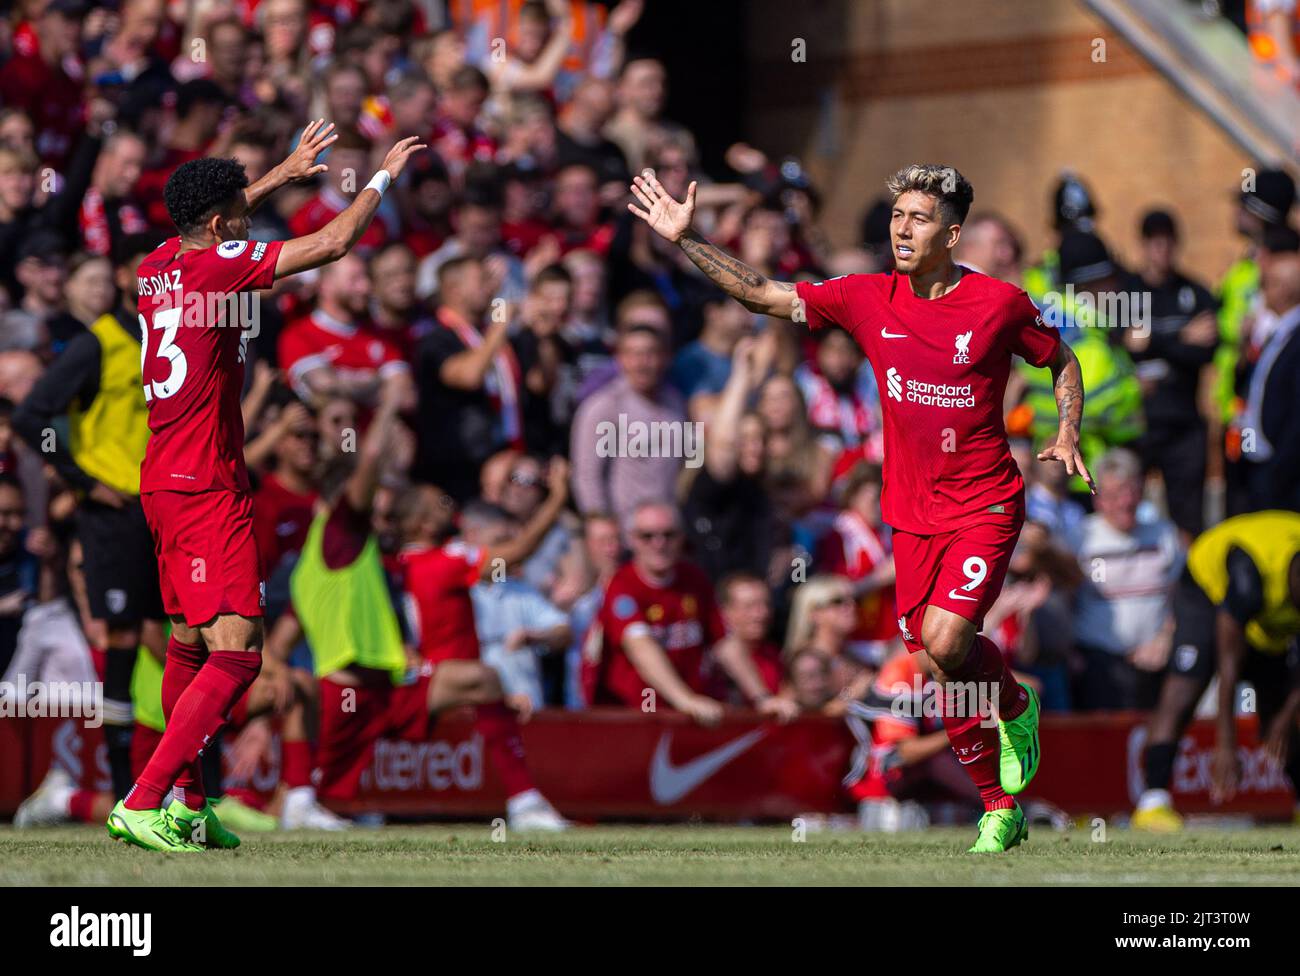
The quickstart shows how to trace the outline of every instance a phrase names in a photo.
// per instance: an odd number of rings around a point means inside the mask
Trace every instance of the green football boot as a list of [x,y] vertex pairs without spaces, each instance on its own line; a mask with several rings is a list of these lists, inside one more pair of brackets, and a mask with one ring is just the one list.
[[1028,838],[1029,833],[1027,820],[1022,809],[1017,805],[1011,808],[986,812],[979,820],[977,840],[967,853],[1001,853],[1009,850]]
[[165,813],[159,809],[137,811],[125,808],[123,801],[118,801],[105,824],[111,837],[145,849],[166,852],[201,852],[203,848],[186,840],[178,833]]
[[204,807],[198,811],[191,810],[186,804],[179,800],[173,800],[167,809],[166,814],[173,823],[177,834],[189,842],[216,849],[234,849],[240,846],[240,839],[222,824],[210,802],[205,799]]
[[1031,781],[1038,770],[1041,754],[1039,735],[1040,714],[1039,697],[1033,689],[1021,683],[1028,696],[1028,705],[1018,718],[1003,721],[999,716],[997,723],[1000,743],[1000,785],[1005,792],[1012,795],[1020,793]]
[[231,829],[246,833],[269,832],[277,830],[280,826],[277,818],[245,804],[234,797],[228,795],[218,798],[207,799],[219,816],[223,824]]

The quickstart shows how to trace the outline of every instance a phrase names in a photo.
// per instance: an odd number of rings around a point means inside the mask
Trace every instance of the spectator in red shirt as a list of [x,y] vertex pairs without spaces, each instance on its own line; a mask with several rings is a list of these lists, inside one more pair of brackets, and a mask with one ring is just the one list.
[[562,255],[578,249],[589,250],[602,255],[608,252],[613,236],[613,225],[600,222],[600,202],[597,170],[585,163],[573,163],[561,169],[554,178],[554,224]]
[[727,634],[712,650],[720,672],[715,683],[718,696],[728,698],[738,704],[748,704],[761,713],[786,721],[794,719],[801,709],[793,700],[780,696],[782,673],[780,648],[767,638],[772,619],[771,595],[766,584],[759,577],[746,573],[734,573],[721,580],[718,586],[718,599]]
[[432,313],[416,298],[415,289],[417,261],[408,245],[398,241],[388,243],[376,253],[370,264],[370,283],[373,300],[371,304],[371,318],[378,331],[399,350],[402,359],[413,364],[415,348],[420,339],[429,334],[437,325]]
[[478,119],[489,94],[488,79],[476,68],[466,65],[457,70],[452,76],[439,101],[438,119],[435,125],[431,147],[446,163],[455,181],[459,182],[469,164],[474,160],[490,161],[495,158],[497,143],[478,126]]
[[82,198],[78,221],[81,249],[98,256],[111,256],[115,242],[128,235],[143,233],[149,229],[145,216],[131,194],[141,176],[147,150],[146,144],[141,137],[125,130],[119,130],[105,140],[94,166],[90,184]]
[[[331,148],[327,160],[329,170],[320,189],[292,215],[289,221],[290,230],[295,237],[303,237],[322,229],[350,205],[354,196],[364,187],[362,174],[371,170],[372,143],[356,130],[339,130],[338,139]],[[381,212],[370,223],[354,247],[352,254],[367,255],[374,252],[386,242],[390,235]]]
[[304,544],[318,495],[315,480],[318,464],[317,452],[318,432],[315,420],[301,403],[294,401],[285,405],[278,420],[285,428],[285,434],[278,439],[273,450],[275,465],[273,470],[261,478],[254,496],[254,532],[264,574],[270,578],[287,553],[298,553]]
[[172,227],[171,219],[166,207],[163,191],[167,181],[175,170],[184,162],[204,156],[217,135],[221,120],[229,104],[227,96],[215,82],[207,79],[200,79],[182,84],[176,91],[175,119],[162,155],[145,168],[136,187],[136,193],[144,208],[147,220],[153,226]]
[[57,169],[65,162],[71,150],[74,137],[82,125],[84,111],[81,66],[76,60],[86,6],[78,0],[51,0],[34,23],[37,45],[35,51],[19,51],[0,71],[0,100],[8,107],[22,109],[33,122],[36,134],[36,150],[43,162]]
[[725,630],[710,581],[698,567],[682,558],[683,532],[679,514],[671,504],[647,503],[638,506],[630,517],[627,533],[634,558],[616,572],[608,587],[597,622],[602,636],[598,660],[589,662],[585,682],[594,692],[593,701],[653,711],[660,701],[705,725],[714,725],[722,719],[723,705],[706,693],[705,659],[709,648],[724,636]]
[[280,334],[278,346],[279,366],[286,372],[290,385],[303,400],[317,405],[337,396],[351,399],[363,408],[373,405],[384,382],[398,383],[400,407],[405,410],[414,405],[415,396],[409,368],[396,344],[366,320],[371,290],[364,260],[351,254],[321,269],[317,307],[310,315],[291,324]]
[[891,644],[899,635],[894,593],[894,564],[888,528],[883,525],[880,508],[882,473],[879,464],[860,462],[847,478],[844,488],[844,508],[836,518],[831,532],[821,541],[817,561],[819,571],[847,577],[851,582],[856,601],[858,624],[850,639],[854,657],[878,665],[892,652]]
[[453,197],[448,172],[441,160],[432,154],[427,154],[418,164],[408,167],[406,186],[401,188],[402,240],[421,260],[438,250],[451,235],[451,216]]

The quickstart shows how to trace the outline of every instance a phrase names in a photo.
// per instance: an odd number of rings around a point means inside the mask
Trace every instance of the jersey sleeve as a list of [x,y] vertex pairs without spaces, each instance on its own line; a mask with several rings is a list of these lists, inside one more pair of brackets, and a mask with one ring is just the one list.
[[1026,293],[1019,290],[1011,301],[1007,314],[1010,321],[1010,349],[1031,365],[1037,367],[1044,367],[1056,357],[1061,341],[1058,329],[1046,322]]
[[204,257],[203,265],[204,285],[206,289],[230,292],[252,291],[270,288],[274,282],[275,267],[284,242],[227,241],[210,249]]
[[649,623],[646,618],[644,609],[634,595],[621,587],[611,584],[600,616],[604,635],[610,647],[621,647],[625,637],[647,636],[650,632]]
[[487,559],[487,552],[479,547],[460,541],[454,541],[444,546],[444,553],[452,565],[454,578],[463,581],[467,587],[472,587],[480,581],[483,567]]
[[842,276],[818,282],[796,282],[796,294],[803,308],[806,324],[813,331],[833,325],[838,325],[852,332],[853,322],[850,306],[851,291],[850,284],[851,276]]

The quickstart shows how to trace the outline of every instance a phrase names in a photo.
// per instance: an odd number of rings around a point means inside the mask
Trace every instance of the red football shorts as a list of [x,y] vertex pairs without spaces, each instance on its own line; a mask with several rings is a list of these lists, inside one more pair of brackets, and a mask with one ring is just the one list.
[[169,615],[181,615],[190,627],[203,626],[219,614],[232,613],[251,618],[264,615],[264,585],[253,530],[253,502],[250,494],[221,490],[211,490],[193,493],[159,491],[142,494],[142,503],[155,543],[164,608]]
[[421,742],[429,737],[437,720],[427,711],[431,674],[423,674],[410,684],[393,686],[386,672],[366,672],[361,685],[347,685],[331,680],[328,676],[320,679],[319,732],[316,760],[319,778],[316,784],[317,793],[322,799],[351,800],[357,796],[362,774],[371,762],[376,741],[384,737]]
[[923,536],[896,530],[892,536],[896,571],[895,592],[902,634],[908,649],[913,652],[924,649],[920,639],[925,611],[928,606],[937,606],[963,617],[980,627],[987,612],[999,595],[1023,521],[1022,513],[1011,513],[945,533]]

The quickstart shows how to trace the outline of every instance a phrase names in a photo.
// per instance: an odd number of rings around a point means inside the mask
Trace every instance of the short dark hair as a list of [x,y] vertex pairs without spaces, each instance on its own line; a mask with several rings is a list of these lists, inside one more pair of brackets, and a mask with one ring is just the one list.
[[891,202],[896,204],[901,194],[914,191],[934,196],[939,202],[939,213],[946,224],[963,224],[969,214],[974,197],[973,186],[954,167],[935,164],[914,164],[900,170],[891,176],[886,185],[891,195]]
[[556,263],[544,267],[538,271],[529,285],[529,291],[535,291],[547,283],[558,282],[572,286],[572,276],[562,264]]
[[164,188],[164,200],[171,219],[183,234],[196,232],[215,214],[225,211],[234,206],[239,196],[249,183],[244,167],[238,160],[207,157],[184,162],[171,175]]
[[159,233],[140,232],[123,236],[113,245],[112,256],[114,269],[126,267],[137,258],[151,253],[160,244]]

